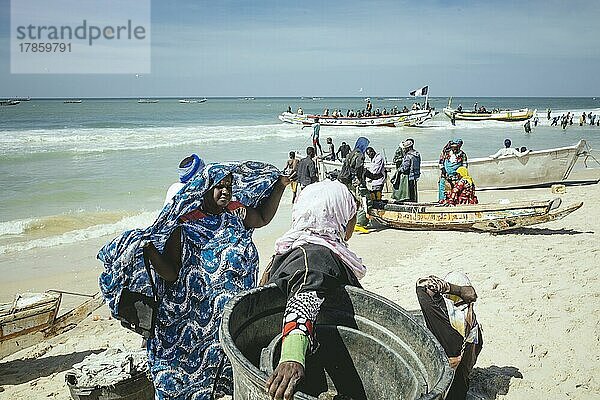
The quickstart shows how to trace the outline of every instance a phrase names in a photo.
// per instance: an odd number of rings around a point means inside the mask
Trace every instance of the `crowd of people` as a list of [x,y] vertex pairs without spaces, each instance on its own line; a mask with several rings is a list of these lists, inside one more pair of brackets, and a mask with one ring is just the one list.
[[[345,117],[350,118],[380,117],[385,116],[393,116],[404,113],[407,113],[411,111],[430,109],[429,102],[423,104],[416,102],[412,104],[410,109],[405,105],[400,109],[396,104],[388,110],[386,107],[373,109],[373,105],[370,100],[367,100],[364,108],[355,110],[351,109],[347,109],[345,114],[342,109],[335,109],[331,110],[327,107],[323,109],[323,111],[319,117],[326,117],[341,118]],[[304,111],[300,106],[295,113],[299,115],[303,115]],[[285,112],[292,113],[292,109],[289,105]]]
[[[554,116],[551,115],[552,111],[551,109],[547,109],[547,120],[550,121],[550,126],[559,126],[564,130],[569,126],[574,124],[574,120],[576,117],[575,113],[571,113],[569,110],[567,113],[562,113],[559,117],[558,115]],[[600,116],[594,114],[593,115],[591,111],[586,114],[584,111],[578,118],[579,126],[589,125],[592,126],[600,126]]]
[[[286,186],[291,186],[293,207],[291,228],[275,242],[275,254],[262,282],[275,283],[287,300],[282,323],[282,347],[278,365],[267,381],[266,389],[271,397],[290,399],[305,375],[305,358],[319,346],[314,327],[324,300],[342,285],[358,286],[367,271],[361,260],[347,245],[354,231],[364,229],[367,223],[364,198],[379,202],[387,177],[384,158],[365,137],[359,137],[352,148],[343,141],[336,152],[331,138],[327,138],[327,152],[323,154],[313,127],[313,146],[306,147],[306,157],[298,159],[291,151],[283,170],[258,162],[205,164],[195,153],[179,162],[179,180],[169,188],[162,211],[152,226],[123,233],[101,249],[97,257],[106,265],[100,279],[100,287],[114,316],[145,337],[151,375],[157,399],[212,399],[223,394],[232,395],[233,372],[219,341],[219,328],[225,303],[235,295],[258,285],[258,253],[252,239],[252,230],[268,225],[276,213]],[[464,399],[468,388],[468,376],[481,349],[482,335],[473,310],[476,293],[465,275],[453,273],[442,279],[431,276],[419,280],[415,288],[427,326],[442,345],[456,373],[448,398]],[[466,171],[467,157],[461,149],[462,140],[454,140],[445,146],[440,157],[440,171],[445,182],[443,204],[476,203],[473,180]],[[417,202],[421,157],[414,147],[415,139],[409,138],[402,142],[393,160],[396,165],[393,195],[395,199]],[[320,180],[317,171],[317,149],[324,156],[343,161],[337,178]],[[153,309],[153,314],[140,312],[140,301]]]

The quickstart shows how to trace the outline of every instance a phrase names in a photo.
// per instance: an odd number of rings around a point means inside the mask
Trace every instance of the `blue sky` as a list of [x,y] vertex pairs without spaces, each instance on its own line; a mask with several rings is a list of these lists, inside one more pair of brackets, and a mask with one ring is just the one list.
[[52,97],[236,96],[399,96],[428,83],[433,96],[600,96],[600,1],[402,1],[223,1],[175,0],[152,2],[152,72],[138,77],[134,74],[10,75],[9,33],[10,17],[10,0],[0,0],[0,98],[15,96]]

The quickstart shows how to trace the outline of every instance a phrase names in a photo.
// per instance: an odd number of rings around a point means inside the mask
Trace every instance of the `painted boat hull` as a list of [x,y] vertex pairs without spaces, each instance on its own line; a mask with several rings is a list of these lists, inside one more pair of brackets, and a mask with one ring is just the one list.
[[102,305],[104,301],[102,295],[98,293],[85,302],[62,315],[58,316],[59,309],[62,296],[58,293],[47,292],[42,294],[44,298],[39,301],[23,307],[11,307],[11,305],[0,305],[0,359],[28,347],[32,346],[66,331],[71,329]]
[[393,228],[407,230],[446,230],[465,231],[502,232],[561,219],[580,208],[584,204],[581,202],[559,210],[561,199],[555,199],[551,201],[521,202],[507,205],[495,204],[462,205],[456,206],[435,206],[430,204],[408,203],[401,203],[389,201],[374,202],[373,207],[369,209],[369,214],[379,222]]
[[[494,188],[504,188],[549,183],[567,179],[578,158],[583,153],[586,143],[583,139],[576,144],[571,146],[536,151],[532,151],[527,155],[520,157],[513,155],[500,157],[496,159],[488,157],[469,159],[469,171],[479,189]],[[440,175],[438,161],[424,161],[421,165],[421,175],[418,182],[418,190],[438,190],[438,183]],[[320,173],[325,174],[335,169],[341,169],[341,162],[323,160],[321,164]],[[385,164],[388,171],[388,187],[390,187],[389,178],[395,170],[394,164]]]
[[380,126],[389,127],[412,126],[418,126],[433,118],[435,114],[435,110],[417,110],[394,115],[374,117],[365,117],[361,118],[353,117],[327,117],[319,115],[299,114],[284,112],[278,117],[282,122],[301,125],[309,125],[313,124],[315,118],[319,117],[319,123],[323,126],[357,126],[361,127]]
[[507,122],[522,121],[532,118],[535,112],[527,108],[518,110],[506,110],[495,112],[480,113],[471,111],[466,111],[458,112],[455,108],[447,107],[442,110],[446,116],[451,119],[454,113],[455,120],[474,121],[502,121]]

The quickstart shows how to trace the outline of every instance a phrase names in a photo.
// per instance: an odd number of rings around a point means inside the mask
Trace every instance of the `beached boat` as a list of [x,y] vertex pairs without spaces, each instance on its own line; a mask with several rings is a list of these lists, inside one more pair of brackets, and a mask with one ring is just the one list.
[[160,101],[157,99],[138,99],[138,101],[136,102],[143,104],[150,104],[157,103]]
[[279,118],[282,122],[301,125],[310,125],[314,123],[315,118],[319,118],[319,123],[323,126],[358,126],[362,127],[379,126],[391,127],[408,126],[417,126],[423,124],[424,122],[433,118],[435,114],[435,110],[413,110],[408,112],[391,115],[387,115],[364,117],[337,117],[306,114],[300,114],[285,112],[279,115]]
[[543,201],[517,202],[506,204],[485,204],[445,206],[434,203],[404,203],[393,201],[381,201],[373,202],[373,206],[369,210],[369,214],[382,224],[394,228],[410,230],[447,230],[470,231],[499,232],[507,231],[563,218],[580,208],[584,204],[581,202],[559,210],[561,200],[557,198],[553,200]]
[[20,350],[26,348],[71,329],[102,305],[104,300],[99,292],[80,305],[61,315],[58,315],[62,296],[61,292],[48,291],[44,293],[28,293],[17,295],[13,302],[0,305],[0,359]]
[[[567,179],[579,156],[585,155],[586,141],[580,140],[577,144],[564,147],[533,151],[524,156],[518,157],[514,155],[500,157],[496,159],[490,157],[470,158],[468,166],[470,174],[474,179],[478,189],[505,188],[515,188],[548,183],[553,183]],[[438,161],[424,161],[421,165],[421,175],[418,182],[418,190],[437,190],[440,173]],[[341,163],[336,161],[321,161],[320,172],[324,175],[336,169],[341,169]],[[389,179],[395,169],[394,164],[386,164]]]
[[179,99],[179,103],[188,104],[203,103],[207,101],[206,97],[201,99]]
[[532,118],[536,110],[532,110],[528,108],[511,110],[500,110],[496,109],[491,111],[463,110],[456,109],[451,107],[451,99],[450,99],[447,107],[443,108],[443,111],[446,116],[451,119],[469,121],[502,121],[506,122],[523,121]]

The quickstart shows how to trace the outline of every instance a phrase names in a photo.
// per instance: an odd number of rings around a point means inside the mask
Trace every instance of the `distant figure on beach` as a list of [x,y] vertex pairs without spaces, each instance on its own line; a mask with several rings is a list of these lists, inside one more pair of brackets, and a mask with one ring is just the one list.
[[552,121],[550,126],[558,126],[559,117],[557,116],[556,116],[552,118]]
[[451,123],[454,127],[456,124],[456,113],[454,112],[452,112],[451,117]]
[[407,176],[408,190],[408,201],[413,202],[418,202],[418,191],[417,182],[421,173],[420,171],[421,159],[419,152],[414,149],[414,140],[411,138],[407,138],[402,144],[404,155],[399,170],[401,174]]
[[525,133],[531,133],[531,125],[530,120],[527,120],[524,125],[524,129]]
[[439,161],[440,175],[438,194],[438,199],[441,200],[445,199],[446,195],[446,186],[451,184],[456,178],[456,169],[462,166],[468,167],[467,154],[462,150],[463,140],[458,138],[450,141],[446,144],[442,150]]
[[579,126],[583,126],[586,122],[586,116],[585,112],[583,112],[579,119]]
[[[182,196],[175,196],[175,201],[164,208],[152,226],[144,230],[128,230],[100,250],[98,257],[104,264],[105,269],[100,278],[100,287],[113,316],[123,318],[122,307],[133,311],[135,318],[126,319],[137,329],[143,328],[136,319],[147,316],[138,309],[141,295],[154,297],[158,303],[155,308],[156,324],[146,329],[148,333],[147,347],[149,370],[157,399],[210,399],[216,393],[231,395],[233,390],[232,368],[220,345],[218,329],[221,323],[224,304],[236,294],[257,286],[258,264],[258,252],[252,240],[252,231],[268,224],[274,216],[289,179],[273,166],[257,162],[210,164],[182,189]],[[243,203],[231,199],[233,195],[243,199]]]
[[[361,260],[348,246],[348,241],[352,236],[357,215],[357,204],[355,198],[345,185],[338,181],[326,180],[309,186],[305,191],[301,192],[292,213],[292,227],[275,242],[275,255],[261,282],[275,283],[287,300],[281,324],[282,328],[281,354],[277,366],[266,382],[266,389],[271,399],[292,399],[298,385],[306,375],[306,354],[315,351],[318,345],[315,329],[322,304],[330,297],[338,295],[338,290],[346,285],[360,287],[359,280],[365,276],[366,269]],[[348,393],[352,398],[365,399],[364,388],[361,393]]]
[[366,105],[366,111],[370,113],[372,112],[372,104],[370,100],[367,100]]
[[300,106],[297,110],[297,114],[299,115],[303,115],[303,110]]
[[440,203],[449,205],[470,204],[478,204],[478,200],[475,194],[475,184],[466,167],[462,166],[456,170],[456,178],[452,183],[450,191],[446,193],[445,199],[441,200]]
[[416,294],[427,326],[441,345],[449,359],[450,367],[455,370],[454,379],[445,400],[465,400],[469,387],[469,377],[483,345],[483,336],[474,311],[474,303],[477,299],[477,295],[469,279],[465,274],[458,272],[450,272],[443,280],[433,275],[419,279],[416,284]]
[[[360,198],[367,193],[364,168],[365,156],[366,150],[370,143],[369,139],[363,137],[359,137],[355,144],[354,150],[347,156],[342,165],[338,180],[346,185],[351,192],[358,198]],[[357,213],[357,221],[355,229],[364,233],[368,232],[366,229],[368,222],[365,209],[361,208]]]
[[315,151],[314,147],[307,147],[306,152],[307,156],[299,161],[297,168],[298,183],[300,184],[301,191],[309,185],[318,181],[318,176],[316,167],[315,163],[313,159],[315,156]]
[[533,120],[534,124],[534,127],[538,127],[537,126],[539,122],[539,119],[536,115],[536,118],[535,116]]
[[489,156],[491,158],[496,159],[500,157],[514,155],[518,157],[519,157],[524,155],[528,153],[523,153],[518,150],[511,147],[512,143],[510,139],[506,138],[504,141],[504,145],[505,147],[499,150],[495,153],[494,154]]
[[350,146],[344,141],[343,141],[337,151],[336,156],[338,160],[343,162],[343,160],[347,157],[351,150]]
[[547,110],[547,119],[550,120],[551,116],[551,110],[549,107]]
[[[320,128],[321,126],[319,122],[319,118],[315,116],[314,121],[314,123],[310,126],[313,128],[313,132],[311,136],[313,146],[315,150],[316,155],[317,147],[322,157],[323,153],[322,148],[320,144],[319,138],[320,134]],[[301,129],[305,129],[306,125],[303,125]]]
[[331,161],[335,161],[336,159],[335,147],[334,145],[331,137],[326,138],[327,148],[327,152],[325,155],[324,159]]
[[179,181],[174,183],[168,188],[164,202],[164,205],[168,204],[187,182],[191,180],[196,174],[204,168],[205,164],[203,160],[196,154],[192,154],[192,155],[185,158],[180,162],[178,169],[179,177]]
[[291,105],[290,107],[289,105],[286,112],[288,113],[292,113]]
[[473,108],[473,112],[478,112],[478,104],[479,103],[475,102]]
[[290,186],[292,193],[292,205],[295,201],[297,192],[298,178],[298,165],[299,161],[296,157],[294,150],[289,153],[289,158],[287,161],[283,171],[290,179]]
[[462,112],[463,108],[461,104],[459,104],[458,108],[457,106],[457,111],[460,112]]
[[369,158],[371,162],[370,166],[367,168],[366,177],[366,182],[369,189],[371,200],[381,200],[383,187],[386,179],[385,162],[381,154],[376,152],[371,146],[366,149],[366,154]]

